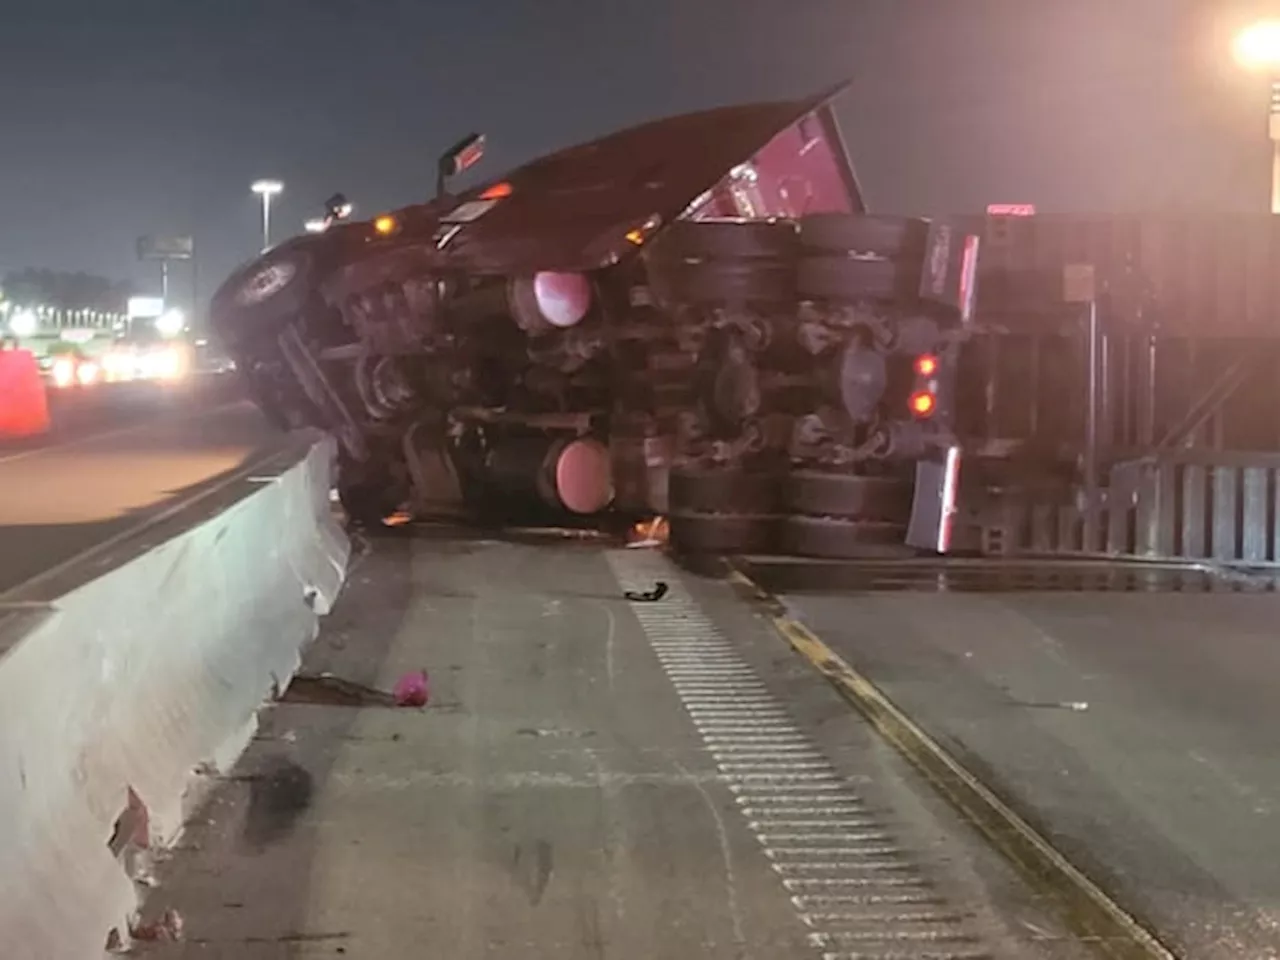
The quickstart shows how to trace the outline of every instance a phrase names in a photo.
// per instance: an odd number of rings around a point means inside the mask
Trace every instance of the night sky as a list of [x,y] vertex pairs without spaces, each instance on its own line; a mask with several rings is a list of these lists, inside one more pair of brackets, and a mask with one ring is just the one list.
[[872,205],[881,210],[938,213],[978,210],[990,202],[1033,202],[1051,210],[1265,209],[1269,187],[1265,81],[1245,75],[1230,61],[1230,39],[1237,26],[1279,5],[1235,0],[357,0],[0,0],[0,273],[27,266],[85,270],[156,286],[155,270],[135,263],[134,238],[143,233],[194,233],[199,253],[202,299],[239,262],[256,252],[259,209],[249,181],[270,175],[287,183],[275,223],[295,233],[333,190],[345,190],[365,216],[430,195],[436,153],[474,127],[490,136],[484,176],[539,153],[656,116],[730,102],[798,96],[850,76],[857,85],[839,104],[847,140]]

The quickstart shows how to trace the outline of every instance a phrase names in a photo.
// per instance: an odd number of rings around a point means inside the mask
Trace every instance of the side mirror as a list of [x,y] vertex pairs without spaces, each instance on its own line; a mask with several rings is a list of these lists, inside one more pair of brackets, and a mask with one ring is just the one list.
[[483,157],[485,148],[485,135],[477,133],[473,133],[457,143],[441,156],[438,163],[436,193],[438,198],[445,196],[445,185],[447,180],[460,174],[476,164]]

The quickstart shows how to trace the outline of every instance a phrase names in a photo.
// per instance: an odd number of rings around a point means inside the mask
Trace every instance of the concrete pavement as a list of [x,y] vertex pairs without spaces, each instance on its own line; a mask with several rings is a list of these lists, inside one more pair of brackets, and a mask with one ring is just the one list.
[[[1280,956],[1280,765],[1274,759],[1280,704],[1275,692],[1280,665],[1280,596],[1202,590],[1212,585],[1204,575],[1103,577],[1124,589],[1064,592],[1061,587],[1091,576],[1060,572],[1046,590],[1044,571],[951,577],[948,593],[937,593],[935,575],[866,574],[825,591],[801,592],[793,564],[754,569],[760,583],[778,589],[793,613],[1043,831],[1074,861],[1184,956],[1207,959]],[[1134,591],[1153,586],[1192,592]]]
[[[353,569],[348,587],[305,667],[388,689],[402,672],[425,667],[431,674],[432,702],[423,710],[281,702],[269,709],[262,734],[190,829],[150,900],[149,917],[171,908],[183,918],[185,941],[146,947],[142,955],[163,958],[406,957],[645,958],[668,957],[1081,957],[1004,866],[916,782],[913,775],[727,586],[678,574],[662,557],[589,545],[522,545],[405,530],[378,539]],[[659,575],[673,584],[668,597],[643,609],[619,594]]]

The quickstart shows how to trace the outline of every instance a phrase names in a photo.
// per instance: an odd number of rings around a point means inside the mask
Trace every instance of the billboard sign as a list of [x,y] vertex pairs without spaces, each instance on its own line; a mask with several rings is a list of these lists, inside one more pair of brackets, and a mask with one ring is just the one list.
[[189,236],[159,237],[150,235],[139,238],[137,242],[138,259],[143,261],[191,260],[194,254],[194,238]]
[[137,296],[129,298],[127,305],[127,312],[130,320],[139,319],[152,319],[157,318],[165,312],[165,303],[163,298]]

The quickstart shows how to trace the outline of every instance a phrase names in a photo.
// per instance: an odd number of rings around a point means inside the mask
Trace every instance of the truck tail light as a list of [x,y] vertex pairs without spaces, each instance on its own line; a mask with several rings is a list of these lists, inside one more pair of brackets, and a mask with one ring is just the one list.
[[910,397],[908,403],[910,411],[915,417],[923,419],[932,415],[935,411],[937,403],[936,396],[929,390],[920,390],[913,393]]
[[929,354],[922,354],[916,358],[914,367],[917,375],[923,377],[933,377],[937,372],[939,367],[939,363],[936,356]]

